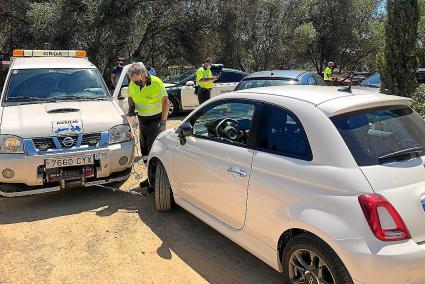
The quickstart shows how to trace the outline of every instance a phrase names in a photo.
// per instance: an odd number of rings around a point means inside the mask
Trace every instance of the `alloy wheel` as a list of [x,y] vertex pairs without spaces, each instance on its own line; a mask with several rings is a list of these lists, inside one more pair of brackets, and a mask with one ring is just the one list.
[[312,251],[307,249],[298,249],[292,253],[291,257],[290,257],[288,270],[291,283],[294,284],[336,284],[335,279],[330,270],[328,266],[322,258],[318,255]]

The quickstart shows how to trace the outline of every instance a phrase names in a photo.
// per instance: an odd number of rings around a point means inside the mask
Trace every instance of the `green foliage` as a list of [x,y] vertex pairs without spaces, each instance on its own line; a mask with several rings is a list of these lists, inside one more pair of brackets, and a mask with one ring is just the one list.
[[413,101],[412,106],[413,109],[417,112],[423,117],[425,118],[425,85],[423,84],[421,84],[415,91],[412,97]]
[[205,57],[213,57],[216,61],[225,65],[251,71],[273,69],[287,69],[306,68],[321,71],[326,60],[335,60],[340,70],[352,70],[366,66],[372,66],[375,59],[374,55],[382,45],[383,33],[377,28],[383,22],[382,16],[375,15],[377,7],[382,0],[349,0],[333,1],[311,0],[219,0],[203,1],[181,0],[158,0],[154,1],[128,0],[3,0],[0,9],[0,50],[12,50],[16,48],[38,49],[47,47],[54,49],[84,49],[89,52],[90,60],[100,68],[106,78],[117,56],[123,56],[129,61],[151,61],[162,76],[166,75],[177,67],[197,66]]
[[417,40],[417,30],[419,18],[419,8],[417,0],[389,0],[387,4],[387,9],[388,13],[385,28],[385,32],[386,42],[384,56],[384,65],[381,73],[383,78],[382,90],[386,90],[388,94],[408,97],[412,97],[417,85],[415,77],[417,66],[416,48]]

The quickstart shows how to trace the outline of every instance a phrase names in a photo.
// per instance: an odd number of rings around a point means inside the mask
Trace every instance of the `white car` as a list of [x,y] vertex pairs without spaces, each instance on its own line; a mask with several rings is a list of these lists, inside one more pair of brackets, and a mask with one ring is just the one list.
[[111,97],[103,80],[95,66],[89,62],[84,51],[67,51],[15,50],[5,85],[1,94],[0,119],[0,196],[12,197],[51,192],[66,188],[90,186],[108,183],[119,183],[127,180],[131,171],[134,155],[134,141],[128,120],[117,103]]
[[283,86],[243,90],[211,99],[191,113],[177,129],[164,132],[155,141],[149,160],[149,179],[155,190],[155,201],[157,210],[169,210],[174,202],[202,220],[246,249],[283,274],[283,283],[425,283],[425,170],[424,165],[425,121],[409,107],[410,99],[354,90],[350,93],[331,87]]

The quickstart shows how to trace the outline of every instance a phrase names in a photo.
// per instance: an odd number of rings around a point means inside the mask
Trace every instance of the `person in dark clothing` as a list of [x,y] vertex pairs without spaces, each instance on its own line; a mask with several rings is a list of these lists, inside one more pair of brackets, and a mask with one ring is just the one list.
[[117,64],[112,70],[111,77],[111,81],[114,87],[115,88],[121,75],[124,65],[124,58],[122,57],[118,57],[117,60]]

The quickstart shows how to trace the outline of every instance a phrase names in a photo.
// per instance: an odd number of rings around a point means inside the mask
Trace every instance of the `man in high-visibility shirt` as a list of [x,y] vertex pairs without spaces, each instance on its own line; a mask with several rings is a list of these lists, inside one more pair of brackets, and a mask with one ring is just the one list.
[[211,69],[213,62],[212,60],[208,58],[196,72],[196,84],[198,88],[197,92],[199,105],[210,99],[211,95],[211,90],[214,86],[214,80],[215,82],[218,78],[217,76],[213,76]]
[[324,76],[324,80],[327,84],[327,85],[331,86],[333,85],[333,81],[332,75],[334,64],[333,62],[329,62],[326,68],[325,67]]
[[139,135],[142,158],[145,163],[146,164],[149,153],[154,142],[159,133],[165,130],[168,116],[169,106],[168,96],[166,92],[165,87],[161,79],[148,73],[143,63],[133,63],[129,68],[127,73],[131,80],[128,93],[129,99],[129,116],[134,116],[137,112],[137,116],[139,123]]

